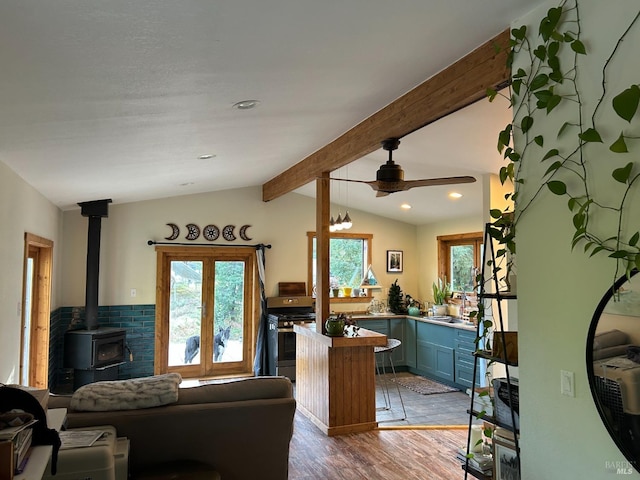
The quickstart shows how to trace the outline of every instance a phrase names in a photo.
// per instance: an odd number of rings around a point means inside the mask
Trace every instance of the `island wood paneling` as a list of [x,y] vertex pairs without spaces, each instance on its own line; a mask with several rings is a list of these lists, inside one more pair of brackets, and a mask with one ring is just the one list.
[[359,337],[328,337],[315,331],[314,327],[302,326],[293,326],[296,333],[296,397],[299,409],[326,434],[331,436],[370,430],[377,428],[375,400],[375,369],[374,346],[386,345],[386,336],[369,330],[361,329]]

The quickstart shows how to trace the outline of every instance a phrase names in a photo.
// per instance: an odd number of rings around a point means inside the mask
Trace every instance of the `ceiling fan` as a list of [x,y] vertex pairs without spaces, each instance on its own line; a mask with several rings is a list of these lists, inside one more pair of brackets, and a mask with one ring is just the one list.
[[385,164],[381,165],[376,175],[376,181],[369,181],[335,178],[330,179],[335,180],[362,183],[368,184],[371,188],[377,192],[377,197],[387,196],[392,193],[408,190],[415,187],[434,186],[467,183],[472,183],[476,181],[475,177],[467,176],[462,176],[412,180],[404,180],[404,172],[401,167],[392,160],[392,151],[397,149],[400,142],[398,138],[390,138],[382,141],[382,148],[389,152],[388,160]]

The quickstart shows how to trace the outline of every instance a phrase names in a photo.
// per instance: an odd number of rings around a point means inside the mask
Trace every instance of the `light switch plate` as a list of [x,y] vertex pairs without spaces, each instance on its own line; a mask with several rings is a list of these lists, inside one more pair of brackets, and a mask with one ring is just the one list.
[[575,397],[575,376],[574,372],[566,371],[562,369],[560,373],[561,381],[561,394],[566,396]]

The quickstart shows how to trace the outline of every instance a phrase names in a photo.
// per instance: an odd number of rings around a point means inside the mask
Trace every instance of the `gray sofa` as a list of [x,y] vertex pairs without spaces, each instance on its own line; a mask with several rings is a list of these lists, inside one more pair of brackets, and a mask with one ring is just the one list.
[[257,377],[222,383],[180,388],[177,402],[169,405],[142,409],[96,412],[71,410],[71,396],[50,396],[48,408],[68,408],[67,428],[74,428],[101,425],[114,425],[119,436],[130,439],[129,469],[133,477],[155,467],[160,463],[188,460],[202,462],[214,467],[223,480],[284,480],[288,478],[289,445],[293,432],[293,421],[296,407],[291,381],[285,377]]

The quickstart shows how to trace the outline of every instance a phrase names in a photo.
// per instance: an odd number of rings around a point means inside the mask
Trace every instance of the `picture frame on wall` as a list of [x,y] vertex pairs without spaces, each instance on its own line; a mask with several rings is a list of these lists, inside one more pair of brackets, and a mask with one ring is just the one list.
[[403,251],[399,250],[387,250],[387,272],[403,272]]
[[493,445],[494,471],[494,480],[520,480],[519,458],[516,452],[514,443],[512,443],[497,436],[494,436],[492,441]]

